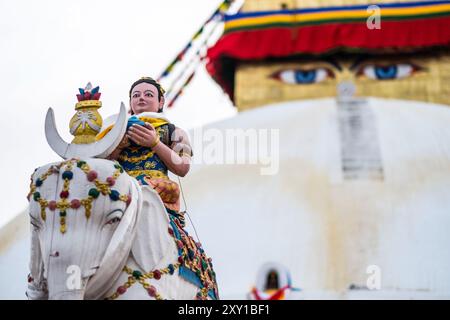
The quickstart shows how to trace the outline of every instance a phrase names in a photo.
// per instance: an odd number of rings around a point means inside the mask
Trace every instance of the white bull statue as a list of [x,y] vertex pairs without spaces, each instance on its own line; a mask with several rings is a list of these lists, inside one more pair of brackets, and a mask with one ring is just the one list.
[[215,276],[210,259],[206,257],[202,248],[183,229],[178,216],[168,214],[158,194],[147,186],[142,186],[125,172],[117,162],[95,158],[99,152],[105,155],[116,147],[126,127],[126,113],[123,105],[115,128],[101,141],[96,142],[97,146],[64,144],[55,129],[53,113],[49,108],[46,120],[46,131],[47,139],[54,150],[67,160],[39,167],[32,176],[29,211],[32,228],[30,272],[27,296],[32,299],[218,299]]

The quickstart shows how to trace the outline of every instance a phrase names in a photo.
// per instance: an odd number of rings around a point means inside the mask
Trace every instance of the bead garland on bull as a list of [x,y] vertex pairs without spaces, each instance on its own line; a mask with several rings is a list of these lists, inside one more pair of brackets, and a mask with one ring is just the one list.
[[179,221],[177,217],[169,213],[170,225],[168,232],[173,238],[177,247],[179,256],[177,261],[164,268],[153,270],[147,273],[143,273],[138,270],[133,270],[126,265],[122,271],[128,274],[128,278],[126,282],[117,288],[115,293],[105,299],[114,300],[126,293],[129,288],[138,282],[142,285],[143,289],[146,290],[149,296],[157,300],[165,300],[158,291],[156,287],[148,282],[150,280],[160,280],[163,275],[173,275],[177,269],[180,274],[184,272],[192,272],[199,280],[199,289],[195,298],[198,300],[206,300],[209,298],[218,299],[218,291],[215,272],[213,271],[212,260],[207,257],[200,243],[195,243],[183,228],[184,223]]
[[[67,231],[66,218],[68,208],[79,209],[82,205],[85,210],[85,215],[88,220],[90,218],[93,201],[101,195],[108,196],[113,201],[124,201],[128,206],[132,199],[130,195],[121,194],[116,190],[112,189],[119,176],[124,173],[123,168],[117,163],[112,163],[115,170],[111,176],[107,177],[105,181],[100,180],[96,171],[92,170],[86,162],[78,159],[69,159],[51,167],[42,175],[33,182],[28,196],[29,200],[31,195],[33,200],[39,203],[41,210],[41,220],[46,221],[46,208],[52,212],[59,211],[60,221],[60,231],[63,235]],[[80,199],[73,199],[69,201],[70,191],[70,183],[74,175],[73,168],[75,164],[86,176],[87,181],[94,185],[88,192],[86,198]],[[61,175],[64,182],[62,190],[59,195],[59,200],[51,200],[42,198],[39,190],[43,185],[46,179],[53,174],[59,174],[63,168]]]
[[[32,193],[33,200],[39,203],[41,210],[41,219],[46,221],[46,208],[53,212],[59,209],[60,223],[60,232],[64,234],[67,230],[66,221],[67,209],[71,208],[76,210],[82,206],[84,207],[86,218],[89,219],[92,207],[92,202],[99,197],[100,193],[105,196],[107,195],[114,201],[123,201],[129,204],[131,200],[130,195],[122,195],[116,190],[110,188],[114,186],[116,179],[125,171],[117,161],[114,165],[115,172],[103,182],[98,179],[98,173],[90,168],[86,162],[78,159],[69,159],[49,168],[44,174],[32,182],[29,197]],[[96,136],[99,132],[103,121],[101,116],[97,111],[102,105],[100,98],[99,86],[93,88],[91,83],[89,82],[84,89],[79,88],[79,94],[76,95],[78,101],[75,106],[76,113],[70,121],[70,131],[74,138],[72,143],[77,144],[88,144],[95,141]],[[80,199],[72,199],[69,203],[70,187],[70,183],[74,176],[73,169],[74,164],[85,173],[88,181],[94,184],[94,187],[90,189],[86,198]],[[43,199],[38,189],[42,186],[45,180],[52,174],[58,174],[63,166],[66,166],[62,174],[62,178],[64,182],[62,191],[59,193],[60,200],[53,200]]]

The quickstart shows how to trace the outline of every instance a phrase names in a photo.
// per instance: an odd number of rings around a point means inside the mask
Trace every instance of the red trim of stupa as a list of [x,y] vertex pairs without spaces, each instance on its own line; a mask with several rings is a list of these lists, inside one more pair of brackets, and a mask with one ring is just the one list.
[[316,25],[289,27],[276,27],[229,32],[220,38],[218,42],[208,50],[207,56],[208,60],[206,67],[208,72],[230,97],[234,100],[234,68],[237,61],[251,61],[272,58],[290,57],[302,54],[321,54],[337,50],[341,50],[349,52],[380,52],[393,51],[402,52],[429,47],[450,46],[450,16],[432,18],[392,21],[382,21],[381,29],[368,29],[366,23],[357,22],[341,23],[336,22]]

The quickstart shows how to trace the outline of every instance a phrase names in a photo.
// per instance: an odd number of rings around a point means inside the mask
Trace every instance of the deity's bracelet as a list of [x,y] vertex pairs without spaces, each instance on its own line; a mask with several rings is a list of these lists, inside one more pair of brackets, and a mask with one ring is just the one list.
[[160,140],[158,137],[156,140],[155,138],[155,142],[150,146],[150,148],[154,148],[160,141]]

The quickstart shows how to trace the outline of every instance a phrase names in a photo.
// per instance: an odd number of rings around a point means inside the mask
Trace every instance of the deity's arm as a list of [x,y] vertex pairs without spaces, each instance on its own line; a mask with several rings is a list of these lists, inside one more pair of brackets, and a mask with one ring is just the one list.
[[179,176],[183,177],[189,172],[192,153],[192,151],[187,134],[182,130],[180,128],[176,128],[173,135],[172,139],[172,143],[169,147],[162,143],[159,143],[151,149],[156,152],[160,158],[165,164],[171,172]]

